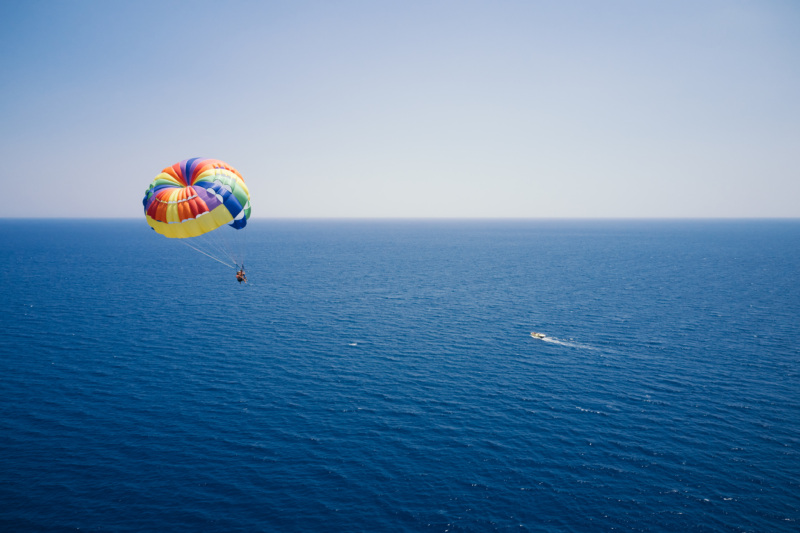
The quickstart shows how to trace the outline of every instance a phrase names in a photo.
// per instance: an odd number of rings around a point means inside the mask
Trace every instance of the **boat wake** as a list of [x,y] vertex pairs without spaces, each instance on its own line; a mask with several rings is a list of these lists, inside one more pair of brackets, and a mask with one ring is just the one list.
[[583,349],[592,350],[597,350],[594,347],[578,343],[564,341],[554,338],[550,337],[546,337],[542,339],[543,341],[568,347]]
[[555,344],[567,347],[580,349],[591,350],[597,350],[597,348],[587,345],[574,342],[566,341],[556,338],[540,334],[538,334],[535,336],[532,334],[533,337],[547,343]]

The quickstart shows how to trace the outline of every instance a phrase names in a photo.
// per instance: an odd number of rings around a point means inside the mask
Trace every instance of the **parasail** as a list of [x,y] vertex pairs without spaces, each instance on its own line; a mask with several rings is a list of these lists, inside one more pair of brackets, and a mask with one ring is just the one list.
[[237,170],[220,160],[204,158],[193,158],[182,161],[164,169],[154,179],[145,193],[143,204],[147,222],[156,232],[169,238],[177,239],[220,262],[227,263],[219,259],[212,251],[199,249],[191,244],[210,244],[237,266],[240,259],[218,234],[244,229],[251,212],[249,191],[242,176]]

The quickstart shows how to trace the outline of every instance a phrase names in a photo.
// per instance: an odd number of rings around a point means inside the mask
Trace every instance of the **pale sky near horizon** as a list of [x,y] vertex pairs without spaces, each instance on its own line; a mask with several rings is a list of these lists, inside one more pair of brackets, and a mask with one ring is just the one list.
[[73,1],[0,2],[4,30],[0,37],[0,155],[5,165],[1,183],[7,194],[0,217],[142,217],[141,198],[150,181],[165,166],[195,156],[221,158],[241,171],[251,190],[254,217],[800,217],[800,2],[794,0],[590,1],[415,1],[113,2]]

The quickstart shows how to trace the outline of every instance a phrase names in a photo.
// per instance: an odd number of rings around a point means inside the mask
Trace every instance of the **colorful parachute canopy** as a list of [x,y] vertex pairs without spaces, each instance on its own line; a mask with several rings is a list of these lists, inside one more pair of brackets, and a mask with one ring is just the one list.
[[198,236],[227,224],[236,229],[244,228],[251,212],[249,191],[240,173],[232,167],[219,160],[202,158],[191,158],[166,168],[152,181],[143,199],[144,210],[148,224],[157,232],[170,238],[185,238]]

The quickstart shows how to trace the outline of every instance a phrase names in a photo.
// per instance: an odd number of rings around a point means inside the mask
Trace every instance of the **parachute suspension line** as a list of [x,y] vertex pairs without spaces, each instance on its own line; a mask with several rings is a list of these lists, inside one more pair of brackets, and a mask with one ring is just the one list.
[[192,244],[197,247],[213,256],[225,259],[230,263],[237,264],[241,262],[239,254],[235,251],[241,247],[237,245],[237,239],[238,231],[228,228],[219,228],[219,229],[200,235],[191,239]]
[[237,252],[235,254],[236,245],[235,234],[231,234],[230,231],[236,231],[231,228],[219,228],[223,231],[217,231],[212,233],[211,236],[224,255],[233,262],[238,264],[239,260]]
[[236,263],[230,252],[224,244],[222,237],[218,231],[213,231],[199,236],[194,239],[195,244],[200,245],[217,255],[227,258],[231,262]]
[[193,246],[188,243],[183,239],[180,239],[180,242],[206,256],[230,268],[235,268],[235,266],[232,266],[227,262],[221,260],[200,249]]
[[237,251],[238,247],[235,235],[231,235],[230,231],[237,231],[230,228],[226,228],[222,231],[215,232],[220,247],[223,251],[225,255],[232,262],[236,264],[240,263]]
[[243,265],[246,258],[246,253],[248,249],[249,232],[251,231],[246,227],[236,231],[239,233],[238,238],[238,246],[240,258],[239,258]]

